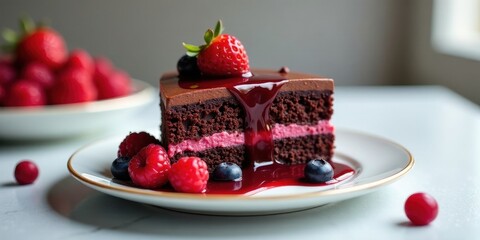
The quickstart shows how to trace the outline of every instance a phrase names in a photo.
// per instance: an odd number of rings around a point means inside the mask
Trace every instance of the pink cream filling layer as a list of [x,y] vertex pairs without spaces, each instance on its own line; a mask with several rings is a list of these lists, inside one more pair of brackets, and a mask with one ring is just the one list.
[[[178,144],[170,144],[168,147],[168,153],[169,157],[173,157],[176,154],[188,151],[198,152],[217,147],[228,147],[245,144],[244,133],[242,132],[235,132],[231,133],[223,132],[219,132],[202,138],[198,140],[186,140]],[[321,120],[315,125],[305,125],[291,124],[287,125],[279,124],[275,124],[272,129],[273,138],[274,140],[278,139],[287,138],[301,137],[310,135],[327,134],[334,132],[334,126],[327,120]]]

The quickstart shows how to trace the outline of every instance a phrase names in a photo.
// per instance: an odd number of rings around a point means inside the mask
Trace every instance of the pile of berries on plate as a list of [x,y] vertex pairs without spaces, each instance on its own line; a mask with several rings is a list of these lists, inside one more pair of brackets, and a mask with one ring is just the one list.
[[119,146],[117,157],[112,163],[111,168],[112,175],[116,178],[122,180],[131,180],[135,185],[143,188],[152,189],[160,188],[169,182],[176,192],[200,193],[205,191],[209,177],[207,165],[204,161],[196,157],[184,157],[172,164],[165,150],[160,144],[158,140],[147,132],[134,132],[126,136]]
[[114,67],[109,59],[102,57],[93,58],[87,51],[80,49],[73,50],[69,52],[62,36],[53,29],[40,24],[35,24],[31,19],[21,19],[21,29],[19,34],[7,28],[3,33],[4,41],[4,54],[0,55],[0,106],[9,107],[36,106],[87,102],[125,96],[131,93],[133,89],[131,78],[127,73]]
[[[110,169],[113,176],[117,179],[131,182],[138,187],[149,189],[156,189],[164,187],[168,184],[177,192],[192,193],[205,193],[208,181],[210,177],[207,164],[201,158],[195,157],[183,157],[172,164],[165,150],[157,139],[148,133],[143,132],[133,132],[127,135],[122,141],[119,146],[117,157],[112,163]],[[242,171],[238,165],[231,163],[222,163],[212,172],[212,180],[219,181],[240,181],[242,178]]]

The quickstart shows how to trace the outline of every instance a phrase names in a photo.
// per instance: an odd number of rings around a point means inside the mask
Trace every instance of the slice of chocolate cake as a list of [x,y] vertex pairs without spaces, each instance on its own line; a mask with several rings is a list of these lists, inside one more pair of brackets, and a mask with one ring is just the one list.
[[210,172],[217,165],[223,162],[233,162],[244,168],[256,169],[262,166],[276,164],[291,165],[302,164],[316,158],[332,159],[334,143],[334,128],[331,123],[334,84],[333,79],[300,73],[289,73],[284,68],[280,71],[266,70],[253,70],[251,76],[223,78],[179,77],[177,72],[164,74],[160,81],[162,143],[167,149],[169,156],[173,163],[183,156],[198,156],[208,164]]

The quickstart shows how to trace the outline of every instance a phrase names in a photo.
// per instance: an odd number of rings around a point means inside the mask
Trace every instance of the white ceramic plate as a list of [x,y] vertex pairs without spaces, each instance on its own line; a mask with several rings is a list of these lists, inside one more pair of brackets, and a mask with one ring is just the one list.
[[297,211],[351,198],[368,193],[392,182],[405,174],[413,167],[414,161],[408,150],[398,144],[385,139],[353,131],[336,130],[336,153],[333,160],[350,165],[357,172],[351,177],[338,184],[325,187],[309,187],[299,186],[281,187],[268,190],[250,196],[234,195],[190,194],[141,189],[112,181],[110,170],[110,165],[116,155],[118,145],[123,137],[113,138],[93,143],[80,149],[72,155],[68,162],[68,169],[73,176],[87,186],[110,195],[134,201],[177,210],[197,213],[221,215],[261,215]]
[[146,83],[138,80],[133,80],[135,91],[128,96],[118,98],[85,103],[46,106],[37,108],[11,107],[0,107],[0,139],[17,140],[37,140],[61,138],[95,131],[104,127],[112,126],[114,122],[119,122],[126,117],[155,99],[153,87]]

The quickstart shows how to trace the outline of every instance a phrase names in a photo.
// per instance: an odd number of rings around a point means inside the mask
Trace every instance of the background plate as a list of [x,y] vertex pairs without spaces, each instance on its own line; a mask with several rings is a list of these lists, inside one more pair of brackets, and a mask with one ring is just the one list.
[[112,127],[121,120],[137,112],[137,110],[151,102],[155,99],[154,91],[153,87],[146,83],[141,81],[132,79],[135,91],[128,96],[85,103],[57,105],[50,105],[36,108],[14,107],[0,107],[0,139],[17,140],[33,140],[56,139],[92,132],[107,127]]

